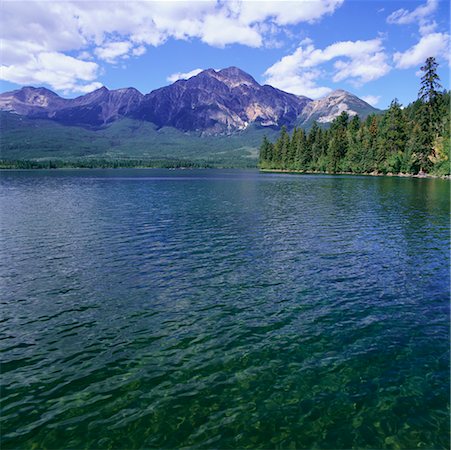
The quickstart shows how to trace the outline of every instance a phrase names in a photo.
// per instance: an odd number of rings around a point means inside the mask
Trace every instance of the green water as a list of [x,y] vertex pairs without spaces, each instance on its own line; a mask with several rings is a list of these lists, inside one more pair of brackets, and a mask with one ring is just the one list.
[[1,369],[2,373],[1,448],[325,448],[449,448],[449,181],[394,178],[260,174],[256,171],[184,170],[62,170],[0,173]]

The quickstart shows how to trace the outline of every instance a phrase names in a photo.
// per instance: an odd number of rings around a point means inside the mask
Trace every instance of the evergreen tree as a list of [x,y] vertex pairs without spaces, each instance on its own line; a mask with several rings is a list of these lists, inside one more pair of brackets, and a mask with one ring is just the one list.
[[270,162],[272,159],[272,145],[269,141],[266,136],[264,136],[263,141],[260,147],[259,158],[259,166],[263,168],[270,164]]
[[383,119],[382,128],[382,134],[380,142],[380,151],[383,155],[383,160],[381,168],[384,171],[398,173],[400,169],[400,165],[401,157],[406,145],[406,124],[403,112],[400,104],[396,98],[391,103],[389,108]]
[[426,59],[426,60],[424,65],[420,69],[423,73],[421,80],[421,87],[419,91],[419,98],[425,103],[435,103],[440,93],[439,91],[442,87],[439,81],[440,79],[437,73],[438,65],[434,57],[430,57]]
[[421,80],[421,86],[419,92],[419,98],[423,104],[421,108],[421,128],[424,135],[422,138],[423,149],[420,155],[420,163],[423,169],[427,169],[430,164],[429,157],[432,151],[433,144],[437,136],[439,129],[440,119],[440,93],[439,91],[442,87],[439,81],[440,79],[437,73],[437,69],[438,65],[434,57],[428,57],[424,65],[420,68],[423,73]]
[[297,169],[304,170],[308,170],[308,164],[311,155],[308,154],[307,146],[306,137],[304,130],[299,129],[295,135],[293,135],[294,141],[296,148],[296,153]]
[[290,152],[290,137],[285,126],[283,126],[281,132],[281,134],[279,140],[280,163],[280,168],[285,169],[289,168]]

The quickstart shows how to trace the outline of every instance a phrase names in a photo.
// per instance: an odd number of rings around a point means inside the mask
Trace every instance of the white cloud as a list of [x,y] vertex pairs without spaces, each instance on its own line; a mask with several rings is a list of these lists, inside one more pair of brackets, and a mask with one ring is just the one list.
[[83,51],[79,53],[77,57],[78,59],[87,60],[92,60],[93,58],[93,56],[87,51]]
[[363,84],[381,77],[388,73],[391,69],[387,62],[387,58],[380,38],[366,41],[344,41],[335,43],[323,49],[316,49],[311,39],[304,39],[293,54],[284,57],[272,66],[266,70],[265,74],[267,82],[281,89],[300,95],[304,95],[317,98],[330,92],[331,88],[318,86],[317,81],[321,74],[317,67],[330,61],[334,60],[332,78],[334,82],[350,81],[356,84]]
[[375,106],[379,103],[381,96],[369,95],[365,96],[360,97],[364,100],[364,101],[373,106]]
[[400,69],[405,69],[417,66],[425,61],[429,57],[442,57],[449,61],[450,45],[450,35],[446,33],[433,33],[426,36],[423,36],[418,43],[404,52],[396,52],[393,57],[396,67]]
[[388,23],[401,25],[421,22],[425,20],[436,11],[438,4],[438,0],[427,0],[426,4],[422,5],[411,11],[404,9],[398,9],[388,16],[387,21]]
[[351,80],[356,85],[360,85],[379,78],[387,74],[391,69],[387,62],[387,56],[384,52],[380,51],[367,54],[363,53],[346,61],[341,60],[337,61],[334,65],[336,72],[332,79],[335,82],[339,82],[345,80]]
[[132,46],[130,42],[125,41],[123,42],[110,42],[106,44],[102,47],[97,47],[94,52],[98,58],[110,63],[113,64],[115,63],[117,59],[123,57],[127,55]]
[[418,6],[418,7],[411,11],[404,9],[400,9],[395,11],[387,17],[387,22],[391,24],[403,25],[412,24],[417,24],[421,36],[426,36],[434,32],[437,27],[437,22],[430,17],[436,12],[438,4],[438,0],[427,0],[426,4]]
[[[170,39],[198,39],[211,46],[222,47],[232,44],[239,44],[253,47],[274,46],[277,41],[274,36],[281,28],[304,22],[312,23],[333,12],[340,7],[344,0],[300,0],[290,1],[268,0],[246,0],[162,1],[51,1],[38,0],[29,2],[17,1],[6,1],[2,3],[2,15],[0,21],[0,37],[8,48],[2,51],[2,63],[9,78],[20,79],[13,72],[26,73],[32,65],[38,71],[42,53],[77,54],[82,63],[91,56],[110,65],[131,56],[140,56],[144,54],[147,46],[158,46]],[[54,73],[44,67],[41,72],[50,76],[40,82],[54,86],[58,85]],[[75,74],[72,80],[73,86],[78,86],[78,80]]]
[[394,52],[393,58],[397,69],[406,69],[420,65],[429,57],[443,58],[449,61],[450,45],[450,34],[437,32],[437,23],[432,17],[436,11],[438,6],[438,0],[427,0],[425,4],[419,6],[411,11],[404,9],[400,9],[393,12],[387,19],[387,23],[401,25],[414,24],[418,25],[420,36],[420,40],[410,48],[403,52]]
[[96,48],[94,52],[98,58],[112,64],[116,63],[117,59],[126,56],[132,47],[131,43],[127,41],[121,42],[110,42],[101,47]]
[[188,79],[198,74],[204,70],[202,69],[198,68],[188,72],[182,73],[181,72],[172,74],[171,75],[167,77],[167,81],[173,83],[178,80],[183,79]]
[[[0,78],[7,81],[23,85],[36,85],[49,84],[53,89],[69,92],[84,92],[84,90],[93,86],[92,82],[97,78],[99,67],[95,62],[82,61],[62,53],[54,52],[42,52],[35,55],[31,55],[28,61],[17,64],[4,65],[0,66]],[[91,82],[88,86],[86,82]]]
[[337,8],[341,6],[344,0],[325,0],[327,1],[303,0],[292,1],[286,0],[267,1],[255,0],[249,0],[245,1],[228,1],[231,12],[238,16],[241,22],[249,25],[253,23],[262,22],[268,19],[275,24],[280,26],[291,25],[303,22],[307,22],[311,23],[319,20],[322,16],[333,13]]
[[137,57],[140,56],[141,56],[146,53],[146,48],[143,46],[137,46],[139,47],[135,47],[132,51],[132,55]]
[[103,86],[102,83],[98,82],[92,82],[94,83],[89,83],[91,84],[77,86],[76,89],[72,89],[69,91],[73,92],[75,90],[76,92],[85,93],[83,94],[89,93],[93,91],[102,87]]
[[221,14],[222,15],[210,15],[206,17],[202,26],[201,35],[202,41],[212,46],[221,47],[230,44],[237,44],[237,43],[253,47],[261,47],[263,40],[257,29],[240,23],[233,19]]
[[267,77],[266,82],[271,85],[285,91],[298,95],[306,96],[315,99],[326,95],[332,91],[332,89],[327,87],[317,85],[317,80],[320,75],[320,71],[316,70],[308,70],[310,71],[295,72],[271,71],[270,73],[266,72]]

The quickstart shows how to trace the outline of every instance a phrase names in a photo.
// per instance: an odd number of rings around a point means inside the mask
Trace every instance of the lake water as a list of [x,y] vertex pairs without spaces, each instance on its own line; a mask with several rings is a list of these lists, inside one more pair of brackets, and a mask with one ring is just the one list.
[[382,177],[310,176],[219,170],[148,170],[95,170],[7,171],[1,172],[1,268],[2,448],[275,448],[449,448],[449,211],[449,181]]

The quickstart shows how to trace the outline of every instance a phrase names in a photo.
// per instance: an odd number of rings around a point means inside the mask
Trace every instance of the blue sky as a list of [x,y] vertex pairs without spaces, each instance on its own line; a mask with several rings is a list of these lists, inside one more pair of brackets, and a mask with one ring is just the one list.
[[403,1],[343,0],[298,0],[294,1],[208,0],[195,2],[177,1],[4,1],[0,3],[1,51],[0,90],[4,92],[27,85],[48,87],[63,96],[72,97],[89,92],[103,85],[111,89],[132,86],[144,93],[168,84],[181,77],[188,77],[203,69],[237,66],[249,73],[260,83],[266,83],[295,94],[318,98],[337,88],[349,90],[379,108],[385,108],[395,96],[405,105],[416,98],[419,86],[419,70],[426,57],[435,55],[440,65],[439,72],[443,86],[449,90],[450,19],[449,2],[444,0]]

